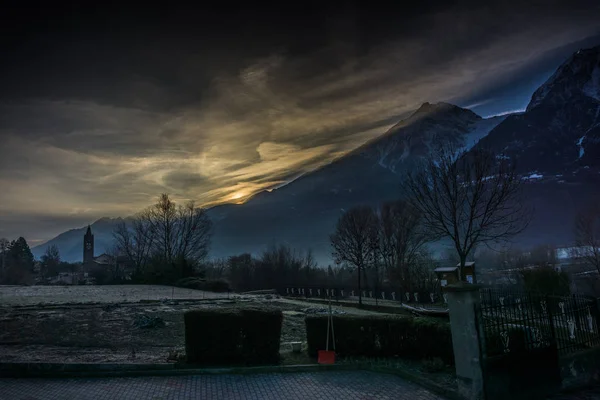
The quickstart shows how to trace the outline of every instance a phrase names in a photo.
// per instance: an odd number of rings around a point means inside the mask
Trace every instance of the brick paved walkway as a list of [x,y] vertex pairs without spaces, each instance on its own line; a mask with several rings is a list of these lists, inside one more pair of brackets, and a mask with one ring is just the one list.
[[586,389],[578,391],[574,393],[560,394],[553,396],[549,397],[548,400],[596,400],[600,399],[600,385],[595,387]]
[[57,379],[0,379],[0,400],[50,400],[75,399],[79,400],[148,399],[160,400],[173,399],[335,399],[353,400],[357,399],[442,400],[442,398],[415,384],[395,376],[364,371],[331,371],[329,372],[239,375],[209,375],[168,377]]

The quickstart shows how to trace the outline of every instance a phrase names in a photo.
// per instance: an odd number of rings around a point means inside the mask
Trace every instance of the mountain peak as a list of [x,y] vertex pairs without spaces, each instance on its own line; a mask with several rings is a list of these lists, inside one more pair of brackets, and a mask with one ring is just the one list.
[[111,217],[101,217],[101,218],[92,223],[92,225],[101,224],[112,224],[120,221],[123,219],[120,217],[113,218]]
[[433,103],[425,102],[416,110],[415,114],[417,113],[421,113],[425,112],[427,113],[431,112],[436,111],[451,109],[454,107],[458,107],[454,105],[447,103],[443,102]]
[[434,120],[439,120],[470,121],[480,120],[482,118],[472,111],[449,103],[443,102],[433,103],[425,102],[405,120],[401,121],[390,129],[394,130],[398,128],[425,118],[430,118]]
[[527,112],[546,102],[555,105],[565,104],[571,100],[573,96],[580,95],[584,96],[600,102],[600,45],[589,49],[582,49],[570,56],[542,86],[535,91],[527,108]]

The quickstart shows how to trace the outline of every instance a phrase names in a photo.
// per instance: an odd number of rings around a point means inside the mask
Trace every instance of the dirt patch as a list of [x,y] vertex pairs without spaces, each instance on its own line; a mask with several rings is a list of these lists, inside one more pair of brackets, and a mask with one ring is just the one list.
[[[290,351],[290,341],[306,342],[304,318],[305,314],[325,311],[322,306],[299,301],[277,299],[270,295],[232,295],[230,299],[220,297],[189,300],[168,299],[158,300],[142,299],[137,302],[118,302],[113,298],[105,303],[70,304],[58,302],[34,306],[29,300],[8,306],[4,302],[0,308],[0,362],[36,362],[155,363],[176,361],[184,352],[185,343],[183,314],[189,310],[201,308],[236,308],[251,305],[255,307],[276,307],[282,310],[284,315],[281,339],[281,351]],[[364,311],[333,307],[336,312],[349,312],[364,313]],[[97,294],[97,288],[81,287]],[[87,294],[86,298],[94,298]]]

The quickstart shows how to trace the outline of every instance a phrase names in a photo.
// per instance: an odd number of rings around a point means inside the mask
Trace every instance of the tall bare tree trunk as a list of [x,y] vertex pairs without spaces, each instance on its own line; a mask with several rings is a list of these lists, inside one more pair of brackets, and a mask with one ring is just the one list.
[[358,268],[358,287],[359,303],[359,307],[362,307],[362,299],[361,280],[361,271],[363,269],[360,265]]

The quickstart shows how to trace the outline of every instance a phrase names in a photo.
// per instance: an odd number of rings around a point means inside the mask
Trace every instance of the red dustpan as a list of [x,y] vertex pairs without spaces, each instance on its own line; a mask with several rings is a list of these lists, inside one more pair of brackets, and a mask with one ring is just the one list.
[[[333,322],[331,308],[331,296],[329,299],[329,309],[327,325],[327,331],[326,350],[318,350],[318,364],[335,364],[335,338],[333,326]],[[329,351],[329,337],[330,325],[331,327],[331,332],[333,348],[333,351]]]
[[318,353],[318,364],[334,364],[335,362],[335,352],[333,351],[323,350],[319,350]]

